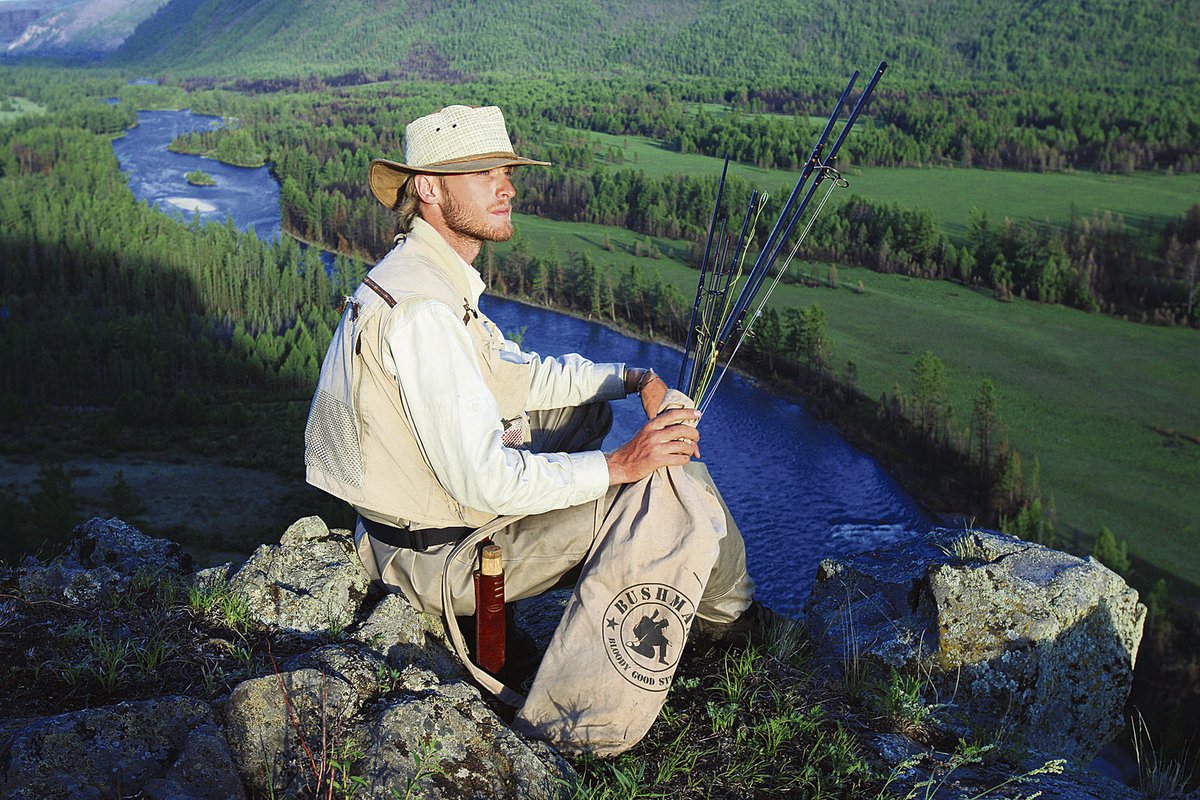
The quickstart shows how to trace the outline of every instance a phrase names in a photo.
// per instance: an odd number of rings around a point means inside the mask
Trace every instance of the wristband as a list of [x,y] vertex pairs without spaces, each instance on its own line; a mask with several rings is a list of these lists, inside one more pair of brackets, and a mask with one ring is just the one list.
[[640,391],[640,385],[642,370],[635,368],[631,369],[626,366],[623,376],[623,383],[625,394],[628,395],[636,393]]
[[630,369],[626,368],[624,378],[624,388],[627,395],[631,394],[640,393],[650,381],[657,377],[652,369],[644,369],[638,368]]

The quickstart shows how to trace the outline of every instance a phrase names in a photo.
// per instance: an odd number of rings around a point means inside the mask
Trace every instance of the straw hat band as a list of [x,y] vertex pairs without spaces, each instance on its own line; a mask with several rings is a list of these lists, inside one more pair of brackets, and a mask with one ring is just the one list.
[[422,169],[450,166],[457,164],[463,164],[477,161],[481,161],[495,159],[505,159],[520,163],[529,161],[518,156],[511,151],[499,151],[488,153],[483,153],[462,158],[450,159],[440,162],[432,162],[426,163]]

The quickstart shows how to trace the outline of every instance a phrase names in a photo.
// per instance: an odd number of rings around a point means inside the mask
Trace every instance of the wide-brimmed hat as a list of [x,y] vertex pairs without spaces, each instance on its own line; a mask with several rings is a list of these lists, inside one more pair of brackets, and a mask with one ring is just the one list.
[[371,162],[369,173],[370,188],[378,200],[389,208],[395,207],[399,193],[411,175],[419,173],[446,174],[463,174],[484,171],[504,166],[539,165],[548,166],[549,162],[531,160],[516,155],[507,132],[502,111],[496,106],[478,107],[453,105],[417,119],[407,125],[405,135],[405,164],[378,158]]

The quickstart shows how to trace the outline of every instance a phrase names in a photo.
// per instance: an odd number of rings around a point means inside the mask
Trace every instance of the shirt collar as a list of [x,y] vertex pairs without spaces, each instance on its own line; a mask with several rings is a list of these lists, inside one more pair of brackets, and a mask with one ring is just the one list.
[[[479,298],[486,288],[486,284],[482,279],[480,274],[471,264],[466,261],[450,246],[436,229],[419,217],[413,218],[411,234],[416,234],[418,238],[436,243],[444,258],[457,268],[462,282],[461,286],[467,291],[467,299],[472,306],[477,306]],[[452,268],[450,263],[445,263],[445,268]]]
[[477,306],[479,298],[485,289],[486,285],[478,271],[472,265],[467,262],[455,251],[454,254],[456,259],[462,270],[470,294],[468,298],[473,306]]

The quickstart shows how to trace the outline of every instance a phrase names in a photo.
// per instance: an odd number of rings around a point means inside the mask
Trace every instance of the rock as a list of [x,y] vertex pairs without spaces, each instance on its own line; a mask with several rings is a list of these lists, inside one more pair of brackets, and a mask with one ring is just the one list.
[[1122,710],[1129,692],[1146,610],[1123,580],[1094,559],[1077,557],[993,532],[939,530],[869,553],[821,563],[805,612],[818,657],[839,670],[886,680],[891,668],[927,679],[927,686],[948,709],[939,713],[950,723],[983,731],[1003,727],[1038,744],[1040,750],[1085,763],[1123,728]]
[[[1016,764],[994,752],[998,743],[993,741],[990,747],[978,742],[976,752],[962,745],[949,753],[921,746],[901,734],[866,733],[860,739],[867,751],[866,755],[887,782],[886,791],[879,792],[879,797],[900,798],[937,798],[941,800],[976,800],[981,797],[1041,798],[1045,800],[1138,800],[1142,795],[1117,781],[1061,759],[1030,752]],[[1005,786],[1006,792],[996,791]]]
[[304,786],[306,778],[316,781],[304,756],[305,749],[317,752],[323,741],[345,742],[351,720],[378,690],[379,668],[383,662],[368,651],[355,645],[331,645],[292,659],[275,674],[248,680],[236,685],[225,705],[225,728],[233,758],[248,785],[260,793],[281,792],[287,797]]
[[153,700],[122,703],[107,707],[77,711],[29,722],[13,734],[8,750],[3,798],[90,800],[134,795],[159,800],[227,800],[246,797],[223,734],[206,703],[186,697],[166,697]]
[[467,678],[467,672],[450,644],[441,618],[417,611],[402,594],[388,593],[373,609],[361,626],[352,632],[352,637],[385,659],[392,668],[402,670],[412,665],[428,670],[442,680],[455,680]]
[[227,584],[237,572],[238,565],[233,562],[226,562],[222,564],[200,569],[192,573],[189,583],[196,586],[210,586]]
[[68,549],[50,564],[43,566],[34,559],[26,559],[20,581],[21,592],[24,596],[59,600],[87,607],[94,606],[126,588],[138,575],[184,574],[192,569],[191,557],[175,542],[149,537],[117,518],[103,520],[97,517],[77,526]]
[[65,555],[66,559],[87,569],[107,565],[123,576],[134,576],[140,571],[155,573],[163,571],[178,574],[189,572],[192,568],[192,559],[178,544],[169,540],[149,537],[116,517],[106,520],[94,518],[75,528],[74,537]]
[[514,798],[538,800],[559,797],[576,782],[576,775],[566,761],[546,744],[521,737],[500,720],[479,700],[477,691],[464,683],[444,685],[439,691],[418,693],[396,699],[360,729],[368,746],[355,771],[364,777],[372,797],[406,797],[411,788],[417,797],[453,800],[464,798]]
[[[308,753],[320,760],[323,753],[347,766],[351,774],[363,778],[365,797],[393,798],[392,788],[404,796],[411,779],[422,797],[478,797],[549,798],[575,778],[569,766],[544,744],[527,741],[512,731],[488,708],[477,689],[462,681],[441,682],[433,672],[409,663],[394,680],[383,669],[386,658],[354,642],[324,647],[289,660],[279,673],[244,681],[234,689],[225,705],[225,730],[235,762],[252,793],[288,796],[302,794],[306,785],[316,785]],[[389,693],[386,705],[376,702],[383,692]]]
[[330,531],[318,517],[308,517],[295,522],[284,534],[278,546],[262,545],[231,579],[231,587],[247,600],[251,620],[298,634],[340,633],[352,625],[368,591],[370,580],[355,551],[351,534],[345,530]]

